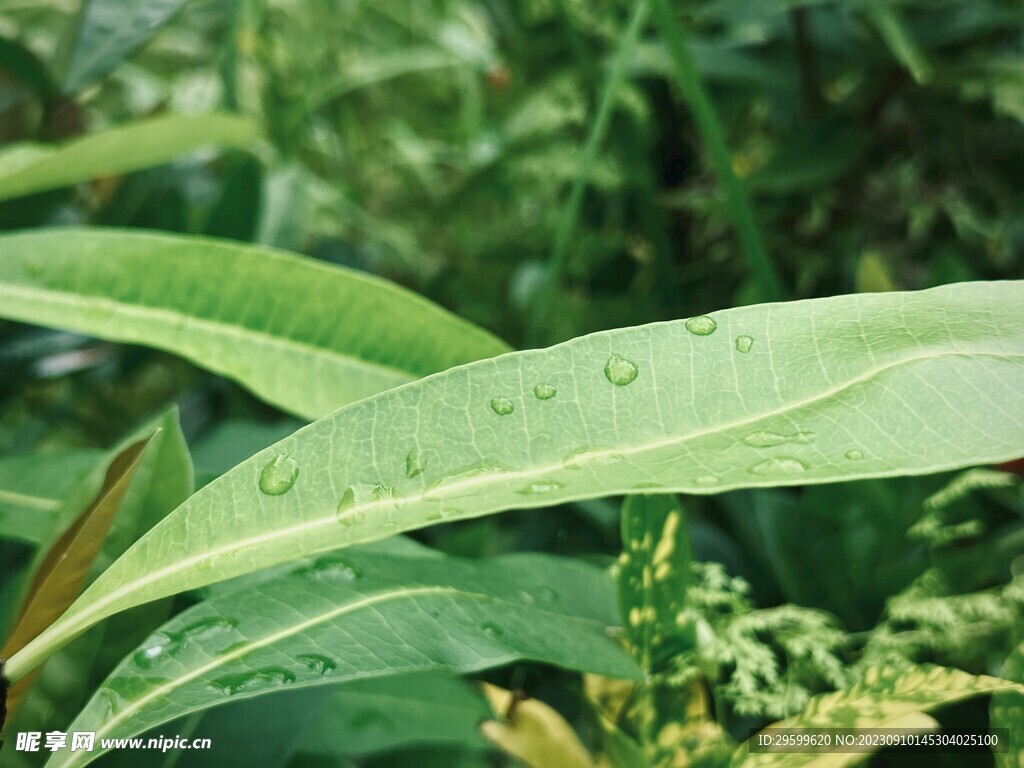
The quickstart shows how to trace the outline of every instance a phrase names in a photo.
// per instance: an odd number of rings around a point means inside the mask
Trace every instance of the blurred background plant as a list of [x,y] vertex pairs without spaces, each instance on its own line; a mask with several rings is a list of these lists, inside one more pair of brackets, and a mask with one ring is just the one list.
[[[31,147],[88,136],[155,116],[236,113],[261,127],[255,147],[193,152],[154,167],[0,201],[0,228],[88,224],[207,234],[282,247],[398,281],[520,347],[547,345],[596,330],[677,318],[759,301],[923,288],[960,280],[1020,278],[1024,252],[1024,14],[1018,0],[714,0],[646,3],[569,0],[166,0],[146,3],[131,28],[121,4],[91,0],[2,0],[0,9],[0,179],[15,172]],[[779,717],[799,708],[807,694],[842,684],[834,660],[930,661],[993,674],[1022,636],[1024,501],[1016,474],[977,479],[932,477],[793,490],[750,491],[693,499],[687,517],[696,560],[723,564],[702,574],[705,595],[731,596],[730,611],[707,619],[717,634],[702,663],[717,664],[709,678],[734,737],[760,717]],[[4,322],[0,328],[0,452],[12,454],[105,448],[170,401],[176,401],[201,484],[299,426],[236,386],[164,353]],[[435,528],[419,535],[449,553],[476,557],[529,548],[609,562],[619,545],[617,506],[589,502],[556,512],[525,512]],[[811,687],[781,690],[794,629],[821,636],[827,653],[801,662]],[[564,672],[521,666],[514,679],[534,694],[565,705],[576,689]],[[783,663],[773,679],[746,678],[737,657],[759,649]],[[12,563],[28,557],[26,544],[2,542]]]

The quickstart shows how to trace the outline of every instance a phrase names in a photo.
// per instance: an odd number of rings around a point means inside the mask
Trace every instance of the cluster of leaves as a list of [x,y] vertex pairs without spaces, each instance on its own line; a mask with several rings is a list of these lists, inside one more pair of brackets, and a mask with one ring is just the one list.
[[[930,728],[968,714],[983,726],[1019,724],[1024,601],[1020,557],[1024,504],[1015,468],[902,478],[1015,458],[1021,453],[1020,284],[962,286],[923,293],[756,306],[659,326],[577,336],[761,301],[924,288],[962,280],[1015,278],[1024,264],[1022,16],[1012,0],[917,2],[465,0],[338,2],[334,0],[145,0],[129,15],[121,2],[21,0],[0,12],[0,229],[45,229],[0,236],[0,316],[0,428],[0,621],[13,731],[92,730],[111,736],[172,732],[214,738],[216,752],[177,752],[167,765],[295,765],[485,765],[508,754],[531,766],[650,766],[773,761],[746,750],[749,729],[770,723],[881,725],[897,720]],[[47,755],[7,751],[0,760],[22,768]],[[54,754],[53,765],[80,765],[97,754]],[[512,346],[568,345],[514,355]],[[621,514],[604,496],[629,494]],[[614,582],[605,568],[622,544]],[[463,676],[488,680],[482,695]]]

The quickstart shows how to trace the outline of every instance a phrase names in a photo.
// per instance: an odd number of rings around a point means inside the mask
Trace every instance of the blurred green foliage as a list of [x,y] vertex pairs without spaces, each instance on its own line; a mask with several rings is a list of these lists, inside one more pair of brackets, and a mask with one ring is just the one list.
[[[0,228],[107,224],[206,234],[284,247],[395,279],[517,345],[553,343],[596,330],[688,316],[766,298],[744,257],[722,185],[654,18],[639,29],[589,171],[545,319],[532,339],[527,334],[586,144],[634,3],[624,0],[198,0],[158,3],[167,21],[152,38],[129,40],[104,61],[76,64],[85,23],[74,1],[10,0],[0,5],[0,142],[54,142],[163,114],[239,113],[263,127],[255,151],[197,152],[159,167],[0,202]],[[1024,264],[1024,14],[1018,0],[683,0],[671,3],[754,217],[758,235],[788,299],[1020,277]],[[993,675],[1024,635],[1024,498],[1016,475],[962,483],[959,491],[935,496],[949,478],[912,478],[797,490],[748,491],[693,500],[688,521],[695,560],[724,564],[700,570],[700,585],[719,634],[699,663],[716,667],[708,678],[738,718],[727,721],[736,737],[758,717],[788,715],[813,691],[843,683],[835,662],[935,662]],[[0,325],[0,451],[15,454],[105,448],[174,400],[203,484],[295,427],[239,388],[163,353],[6,323]],[[618,544],[617,506],[590,502],[553,513],[526,512],[425,531],[428,542],[450,553],[479,556],[527,548],[610,562]],[[530,692],[564,704],[574,689],[559,672],[532,666],[519,674]],[[822,638],[821,654],[789,670],[795,630]],[[767,680],[743,666],[759,653],[782,663]],[[21,568],[27,544],[4,541],[4,568]]]

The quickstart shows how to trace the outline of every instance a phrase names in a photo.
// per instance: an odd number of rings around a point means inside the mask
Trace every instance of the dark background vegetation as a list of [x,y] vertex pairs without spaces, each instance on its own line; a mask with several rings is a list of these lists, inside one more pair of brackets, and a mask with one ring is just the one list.
[[[845,1],[829,0],[714,0],[672,3],[686,27],[697,73],[718,114],[735,173],[745,184],[764,251],[779,277],[782,295],[771,296],[753,274],[728,211],[728,202],[654,23],[645,26],[617,95],[546,312],[538,322],[536,304],[615,50],[633,6],[625,0],[249,0],[189,2],[157,36],[104,79],[70,95],[49,93],[11,63],[11,46],[57,68],[76,3],[6,0],[0,8],[0,142],[61,140],[154,114],[235,111],[255,118],[264,133],[256,152],[204,152],[155,169],[0,203],[0,228],[102,224],[204,234],[283,247],[403,283],[520,347],[545,345],[597,330],[675,318],[775,298],[788,300],[867,291],[912,290],[958,281],[1020,278],[1024,256],[1024,7],[1012,0]],[[788,602],[826,610],[855,638],[881,622],[899,656],[993,674],[1021,633],[1024,596],[1006,587],[1024,570],[1021,495],[1008,491],[977,492],[935,511],[923,503],[950,478],[925,477],[805,489],[741,492],[687,501],[696,554],[749,581],[751,604],[766,608]],[[0,326],[0,452],[20,453],[109,445],[169,401],[178,401],[201,483],[298,426],[238,387],[165,354],[4,322]],[[430,530],[419,536],[450,553],[475,557],[526,548],[609,562],[619,543],[617,507],[599,501],[554,511],[514,513]],[[495,677],[565,705],[575,684],[552,670],[527,667]],[[885,611],[899,594],[911,608],[925,598],[945,600],[941,614]],[[737,733],[758,720],[733,719]]]

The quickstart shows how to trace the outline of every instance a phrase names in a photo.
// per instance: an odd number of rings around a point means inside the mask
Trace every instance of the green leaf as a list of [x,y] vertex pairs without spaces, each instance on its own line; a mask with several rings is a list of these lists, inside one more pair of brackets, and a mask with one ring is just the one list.
[[1024,641],[1008,657],[1002,669],[1002,677],[1021,685],[1017,690],[994,694],[990,704],[990,723],[992,728],[1006,728],[1009,732],[1009,747],[1007,752],[995,752],[994,757],[997,768],[1019,768],[1024,762]]
[[317,418],[337,407],[445,368],[507,351],[507,345],[416,295],[378,278],[273,250],[200,238],[119,231],[65,229],[0,236],[0,316],[43,325],[57,326],[116,341],[144,344],[171,351],[213,371],[235,379],[266,400],[303,417]]
[[38,545],[49,536],[61,508],[82,478],[97,466],[103,453],[93,450],[79,449],[52,454],[34,454],[19,456],[7,456],[0,458],[0,538],[15,539]]
[[594,334],[549,349],[521,352],[467,365],[350,405],[262,451],[195,494],[116,562],[49,631],[8,663],[15,680],[69,638],[108,615],[140,603],[309,554],[376,539],[439,522],[620,493],[659,490],[710,493],[736,488],[834,482],[858,478],[930,473],[971,464],[1004,461],[1019,455],[1024,409],[1024,282],[958,284],[916,293],[870,294],[740,308],[704,317]]
[[[190,712],[279,691],[431,669],[470,672],[526,659],[621,677],[639,677],[635,664],[606,632],[615,619],[612,584],[601,570],[572,561],[541,555],[515,555],[488,561],[462,561],[451,558],[388,556],[374,550],[325,556],[282,576],[210,599],[174,617],[117,667],[68,730],[95,730],[98,738],[131,736]],[[100,753],[57,753],[51,766],[83,765]]]
[[684,609],[686,592],[692,580],[690,570],[692,555],[685,512],[677,497],[669,495],[636,495],[627,498],[622,508],[622,530],[623,550],[618,561],[618,602],[627,637],[642,668],[649,674],[663,672],[670,659],[682,651],[691,649],[695,646],[694,623],[679,620]]
[[[956,669],[923,665],[905,670],[873,668],[866,671],[863,681],[845,690],[815,697],[801,714],[773,724],[771,728],[874,728],[895,727],[924,728],[938,726],[933,719],[924,714],[939,707],[977,696],[1003,691],[1024,691],[1024,687],[998,678],[972,675]],[[864,753],[754,753],[749,744],[744,744],[734,754],[733,765],[748,768],[777,765],[787,767],[814,765],[836,767],[864,760]]]
[[451,675],[437,672],[426,672],[354,681],[339,687],[316,718],[302,731],[298,740],[303,753],[329,755],[365,755],[411,746],[442,744],[486,747],[476,727],[489,713],[486,704],[469,683]]
[[151,39],[156,33],[184,4],[186,0],[138,0],[126,6],[121,0],[83,0],[76,26],[76,32],[63,82],[63,90],[67,93],[76,92],[110,72],[133,52]]
[[[170,600],[165,599],[110,617],[48,659],[9,727],[10,732],[21,730],[48,731],[63,728],[83,706],[89,693],[100,683],[121,659],[167,618],[170,612]],[[126,492],[114,521],[90,572],[92,580],[145,532],[188,497],[193,489],[191,463],[178,420],[177,409],[173,407],[138,429],[121,442],[121,448],[145,435],[153,435]],[[101,481],[106,467],[117,455],[120,449],[115,447],[98,466]],[[68,503],[68,511],[75,511],[76,500]],[[90,485],[91,477],[82,483]]]
[[[107,471],[103,486],[95,500],[47,550],[35,574],[19,617],[0,652],[0,658],[5,658],[20,650],[58,617],[76,598],[101,549],[148,442],[140,440],[125,448],[114,460]],[[30,676],[3,693],[8,712],[13,712],[31,684]]]
[[0,149],[0,201],[75,184],[103,176],[117,175],[165,163],[181,155],[206,146],[247,148],[255,138],[255,126],[247,119],[232,115],[210,114],[195,116],[173,115],[152,118],[100,131],[58,146],[27,143],[19,143]]

